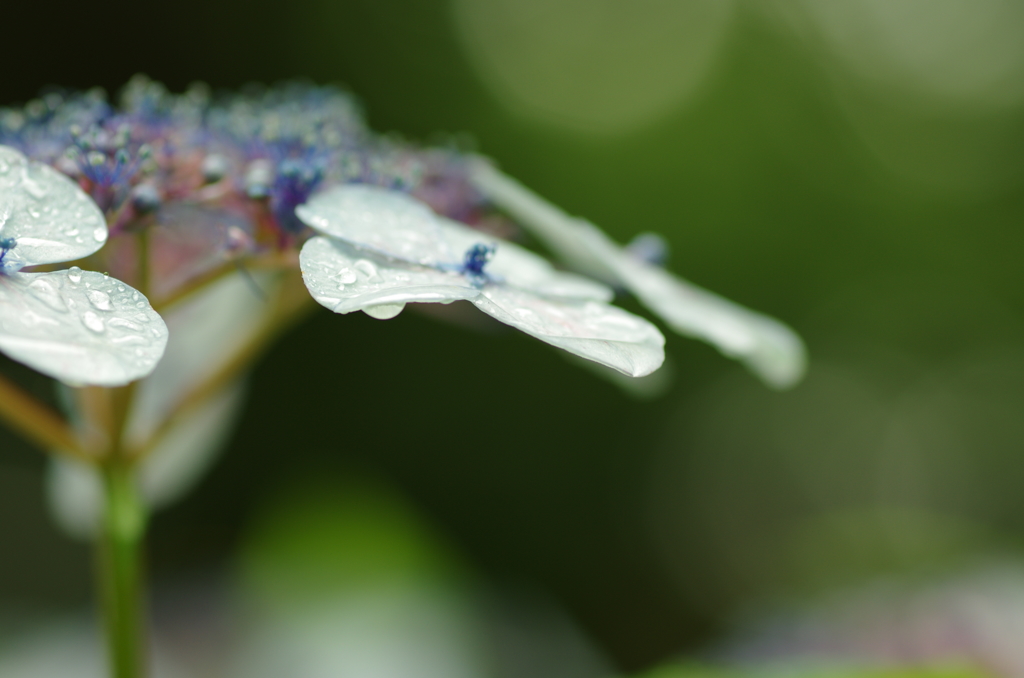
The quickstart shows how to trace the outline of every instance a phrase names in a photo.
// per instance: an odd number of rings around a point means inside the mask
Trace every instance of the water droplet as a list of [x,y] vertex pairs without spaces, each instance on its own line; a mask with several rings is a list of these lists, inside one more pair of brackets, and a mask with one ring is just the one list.
[[52,310],[60,312],[67,312],[67,307],[52,283],[44,278],[38,278],[29,285],[35,297],[41,301]]
[[145,314],[140,313],[134,316],[136,321],[144,323],[146,323],[150,322],[150,318]]
[[69,237],[73,237],[78,235],[80,231],[76,228],[71,228],[65,232],[65,235]]
[[107,322],[109,327],[120,327],[135,331],[137,332],[142,331],[142,327],[124,318],[114,317]]
[[32,179],[28,174],[28,168],[23,165],[22,172],[22,184],[26,191],[35,198],[40,199],[46,195],[45,189]]
[[406,304],[402,303],[400,304],[384,304],[366,307],[362,310],[368,315],[377,319],[384,320],[393,318],[399,314],[404,308]]
[[377,269],[373,263],[364,259],[355,261],[354,266],[358,272],[363,274],[367,278],[369,282],[375,282],[380,280],[380,276],[378,274]]
[[146,306],[145,302],[141,301],[140,301],[136,303],[135,306],[140,309],[145,308]]
[[138,301],[140,297],[140,296],[139,292],[135,291],[134,293],[133,291],[132,300],[134,301]]
[[337,275],[337,279],[339,283],[339,289],[344,287],[344,285],[354,283],[358,278],[355,272],[351,269],[347,268],[343,268]]
[[88,311],[82,315],[82,321],[88,329],[96,333],[102,333],[105,329],[105,325],[98,315],[90,311]]
[[73,266],[67,270],[67,276],[70,282],[77,284],[81,281],[82,275],[82,271],[78,266]]
[[96,242],[104,242],[107,237],[107,230],[105,226],[101,226],[96,228],[93,232],[93,237]]
[[118,285],[117,288],[118,292],[125,292],[126,289],[124,285]]
[[29,215],[34,219],[36,219],[40,218],[41,214],[42,213],[38,210],[31,207],[28,211]]
[[105,311],[109,311],[113,310],[110,297],[107,293],[97,290],[91,290],[87,293],[87,297],[92,305],[99,310]]

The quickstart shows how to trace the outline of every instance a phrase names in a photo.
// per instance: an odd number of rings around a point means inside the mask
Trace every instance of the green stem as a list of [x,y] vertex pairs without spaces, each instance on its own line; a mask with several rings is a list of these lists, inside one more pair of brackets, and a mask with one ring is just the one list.
[[104,461],[101,469],[104,487],[105,507],[99,550],[99,573],[103,601],[112,678],[140,678],[146,674],[146,626],[143,608],[143,576],[141,564],[141,543],[145,528],[145,512],[139,497],[132,468],[122,457],[113,457]]

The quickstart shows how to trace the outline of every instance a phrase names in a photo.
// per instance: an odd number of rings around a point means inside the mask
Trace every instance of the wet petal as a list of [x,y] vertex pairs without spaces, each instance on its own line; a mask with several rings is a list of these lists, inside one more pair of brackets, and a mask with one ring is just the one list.
[[[337,313],[348,313],[362,309],[379,318],[394,317],[405,303],[416,302],[448,303],[458,300],[471,299],[480,293],[462,274],[408,264],[361,251],[343,242],[322,237],[314,237],[305,244],[300,255],[300,264],[304,281],[315,301]],[[384,306],[383,311],[374,311]]]
[[792,387],[802,376],[806,367],[806,353],[802,341],[791,329],[770,317],[756,313],[685,281],[658,267],[639,260],[609,238],[600,230],[587,222],[570,217],[482,159],[473,168],[473,180],[488,197],[501,207],[508,210],[569,262],[586,272],[621,284],[638,297],[643,304],[659,315],[677,332],[707,341],[715,346],[724,354],[741,360],[768,384],[777,388]]
[[107,228],[103,215],[95,203],[70,179],[51,167],[28,159],[18,151],[6,146],[0,146],[0,239],[13,238],[17,245],[5,255],[2,268],[12,272],[26,266],[76,260],[94,253],[104,245],[107,239]]
[[789,388],[802,378],[806,368],[806,351],[802,341],[791,329],[770,317],[756,313],[715,294],[687,282],[660,268],[632,258],[594,227],[586,233],[595,251],[605,251],[606,259],[624,285],[633,292],[642,303],[662,318],[674,331],[711,343],[727,356],[739,359],[768,384],[776,388]]
[[143,295],[117,280],[96,272],[85,272],[73,267],[67,271],[44,273],[18,273],[0,277],[0,350],[9,356],[43,373],[68,383],[104,386],[119,386],[148,375],[163,355],[168,335],[165,324]]
[[573,301],[548,299],[511,287],[488,284],[478,297],[471,300],[477,307],[499,320],[548,343],[636,378],[655,371],[664,361],[664,338],[655,326],[643,319],[616,307],[596,301]]
[[322,234],[343,240],[364,249],[393,258],[432,267],[459,264],[468,246],[487,238],[480,233],[473,242],[464,243],[458,230],[449,232],[446,224],[434,215],[426,205],[402,193],[365,185],[346,185],[337,187],[315,196],[307,203],[296,208],[296,214],[302,221]]
[[323,234],[345,241],[358,248],[394,259],[445,270],[458,270],[468,250],[478,244],[496,244],[494,258],[486,264],[485,271],[494,280],[549,296],[608,301],[614,294],[605,286],[582,277],[556,271],[545,259],[510,242],[499,240],[461,224],[435,215],[426,205],[403,193],[365,185],[347,185],[337,187],[316,196],[295,211],[303,221]]

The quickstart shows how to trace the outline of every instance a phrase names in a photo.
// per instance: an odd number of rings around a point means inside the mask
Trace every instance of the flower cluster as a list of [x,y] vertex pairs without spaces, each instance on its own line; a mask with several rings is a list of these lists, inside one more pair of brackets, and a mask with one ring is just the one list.
[[[798,379],[804,358],[799,340],[784,326],[687,285],[629,249],[619,248],[594,227],[560,213],[479,158],[444,149],[426,149],[367,131],[355,99],[337,89],[298,84],[217,98],[198,85],[177,96],[141,76],[130,81],[116,107],[99,91],[49,94],[18,109],[0,110],[0,350],[60,380],[77,384],[118,385],[143,377],[157,365],[166,335],[143,331],[142,313],[153,328],[161,323],[155,313],[225,274],[268,268],[300,270],[313,298],[338,313],[363,310],[379,319],[394,316],[409,302],[469,301],[488,313],[547,342],[631,376],[647,375],[661,364],[663,339],[653,324],[610,305],[612,288],[553,269],[547,262],[478,228],[504,220],[501,209],[548,241],[572,266],[633,292],[675,329],[709,340],[726,353],[743,358],[769,382],[782,387]],[[85,306],[75,298],[78,277],[91,281],[96,274],[17,271],[69,261],[109,275],[84,284]],[[100,369],[100,354],[137,357],[135,369]],[[251,287],[261,295],[260,283],[250,274]]]

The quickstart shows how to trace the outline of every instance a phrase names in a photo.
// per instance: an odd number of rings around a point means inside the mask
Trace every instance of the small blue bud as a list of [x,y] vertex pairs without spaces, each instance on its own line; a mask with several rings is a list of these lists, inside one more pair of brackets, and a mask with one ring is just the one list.
[[156,211],[160,206],[162,201],[159,191],[153,184],[143,183],[133,187],[131,195],[132,205],[139,213],[148,213]]
[[492,260],[496,250],[496,246],[479,243],[474,245],[466,251],[461,269],[463,273],[473,278],[485,278],[484,268],[487,263]]

